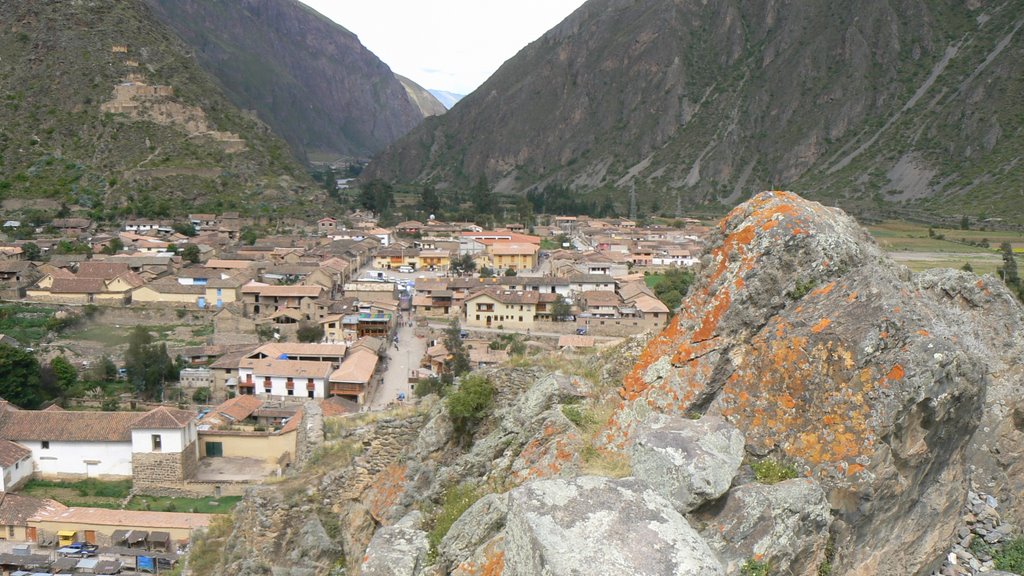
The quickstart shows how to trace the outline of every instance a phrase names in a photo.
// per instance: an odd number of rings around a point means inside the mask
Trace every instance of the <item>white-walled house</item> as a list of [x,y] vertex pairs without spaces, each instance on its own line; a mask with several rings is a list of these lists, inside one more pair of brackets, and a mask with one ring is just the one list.
[[17,488],[33,474],[31,451],[16,443],[6,440],[0,440],[0,492],[7,492]]
[[31,459],[35,474],[45,478],[75,477],[126,478],[132,476],[131,426],[141,415],[137,413],[123,412],[91,412],[14,410],[0,413],[0,438],[14,442],[31,451]]
[[[0,443],[6,441],[27,451],[29,455],[25,464],[19,459],[16,467],[20,474],[23,465],[29,468],[28,474],[46,478],[132,478],[137,483],[179,482],[193,474],[199,456],[194,412],[160,407],[145,413],[129,412],[96,412],[8,410],[0,411]],[[10,477],[12,484],[21,480],[12,472]]]
[[244,359],[239,362],[238,394],[247,394],[317,398],[325,398],[329,377],[335,368],[330,362],[264,358],[260,359]]

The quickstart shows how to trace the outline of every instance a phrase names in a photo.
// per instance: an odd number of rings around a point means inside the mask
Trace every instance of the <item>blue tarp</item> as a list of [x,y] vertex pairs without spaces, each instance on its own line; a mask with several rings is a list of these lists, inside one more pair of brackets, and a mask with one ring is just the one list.
[[155,570],[155,565],[154,558],[147,556],[137,556],[137,569],[142,570],[144,569]]

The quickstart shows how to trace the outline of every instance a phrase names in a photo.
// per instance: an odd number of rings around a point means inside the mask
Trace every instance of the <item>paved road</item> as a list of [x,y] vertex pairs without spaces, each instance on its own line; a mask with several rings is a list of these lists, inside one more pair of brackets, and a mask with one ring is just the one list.
[[[388,364],[382,383],[378,386],[368,404],[370,410],[382,410],[397,399],[399,393],[405,392],[407,400],[412,398],[412,387],[408,382],[410,371],[418,366],[426,348],[426,339],[414,336],[414,329],[404,324],[398,329],[399,342],[397,350],[392,342],[387,349]],[[408,314],[404,319],[408,322]]]

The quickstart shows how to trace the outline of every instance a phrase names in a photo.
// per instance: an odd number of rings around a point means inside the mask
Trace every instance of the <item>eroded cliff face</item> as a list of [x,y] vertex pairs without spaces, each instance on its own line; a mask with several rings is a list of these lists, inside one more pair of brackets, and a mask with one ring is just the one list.
[[[749,454],[780,457],[796,463],[801,473],[822,483],[837,519],[833,526],[837,547],[834,573],[915,573],[940,557],[949,545],[970,482],[1000,482],[1008,494],[1016,487],[991,452],[992,429],[1007,423],[1008,401],[1020,392],[1021,308],[998,280],[946,269],[915,276],[886,258],[861,228],[845,214],[786,192],[765,192],[733,210],[721,223],[703,274],[674,323],[652,341],[622,387],[623,402],[605,437],[611,446],[627,447],[636,429],[655,413],[699,413],[724,417],[744,432]],[[984,419],[986,442],[973,439]],[[968,464],[984,463],[972,477]],[[1004,441],[1020,436],[1013,430]]]

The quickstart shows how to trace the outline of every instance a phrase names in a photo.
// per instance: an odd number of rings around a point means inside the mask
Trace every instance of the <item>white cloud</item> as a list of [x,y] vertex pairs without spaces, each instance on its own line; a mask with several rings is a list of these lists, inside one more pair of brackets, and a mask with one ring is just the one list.
[[465,94],[476,88],[504,62],[555,25],[582,4],[583,0],[439,0],[432,1],[402,0],[301,0],[306,4],[358,35],[362,43],[397,73],[409,77],[424,87]]

